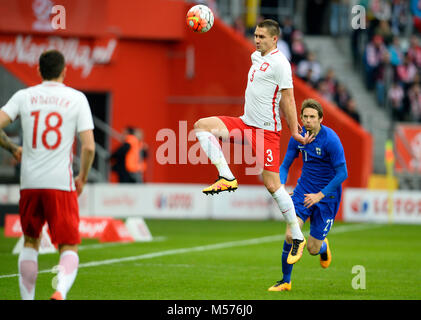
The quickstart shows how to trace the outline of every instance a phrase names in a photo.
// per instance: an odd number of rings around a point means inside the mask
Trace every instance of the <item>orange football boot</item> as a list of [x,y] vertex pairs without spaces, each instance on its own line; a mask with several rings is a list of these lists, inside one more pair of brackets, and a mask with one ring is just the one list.
[[280,281],[279,281],[274,285],[267,290],[270,291],[290,291],[292,286],[290,281],[289,283],[282,280]]
[[332,259],[332,256],[328,240],[326,237],[324,240],[325,244],[326,242],[327,248],[326,253],[320,254],[320,264],[322,268],[328,268],[331,263]]
[[287,263],[290,264],[294,264],[299,261],[302,256],[306,243],[306,239],[304,238],[303,240],[293,239],[293,244],[290,251],[287,259]]
[[50,298],[50,300],[64,300],[61,293],[58,291],[56,291]]
[[238,188],[238,184],[236,179],[230,180],[220,176],[216,181],[215,183],[201,191],[207,195],[210,194],[212,195],[216,193],[217,194],[224,191],[230,191],[228,192],[234,191]]

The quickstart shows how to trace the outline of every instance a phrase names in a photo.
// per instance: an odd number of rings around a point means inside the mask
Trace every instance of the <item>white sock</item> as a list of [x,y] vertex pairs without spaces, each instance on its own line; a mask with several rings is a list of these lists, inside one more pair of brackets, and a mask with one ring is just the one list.
[[32,248],[24,247],[20,253],[18,258],[19,280],[19,286],[22,300],[34,300],[35,294],[35,285],[37,277],[38,269],[38,264],[37,259],[38,255],[38,251]]
[[303,240],[304,237],[300,228],[296,214],[294,205],[290,195],[288,193],[282,185],[276,192],[271,195],[277,203],[284,217],[286,222],[289,226],[292,234],[292,238],[295,239]]
[[71,250],[67,250],[62,252],[60,256],[59,267],[59,272],[57,276],[58,281],[56,291],[59,291],[64,299],[66,299],[67,294],[73,284],[77,274],[78,268],[79,259],[77,253]]
[[231,171],[223,154],[222,149],[218,141],[212,133],[205,131],[196,132],[196,136],[199,141],[202,148],[205,152],[211,161],[211,163],[215,165],[219,173],[219,175],[229,180],[235,179]]

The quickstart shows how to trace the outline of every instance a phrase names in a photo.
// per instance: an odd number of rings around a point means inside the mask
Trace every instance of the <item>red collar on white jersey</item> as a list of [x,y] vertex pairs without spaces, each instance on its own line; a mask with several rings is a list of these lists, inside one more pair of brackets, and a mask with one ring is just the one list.
[[44,81],[43,80],[42,85],[51,86],[64,86],[64,84],[60,82],[56,81]]

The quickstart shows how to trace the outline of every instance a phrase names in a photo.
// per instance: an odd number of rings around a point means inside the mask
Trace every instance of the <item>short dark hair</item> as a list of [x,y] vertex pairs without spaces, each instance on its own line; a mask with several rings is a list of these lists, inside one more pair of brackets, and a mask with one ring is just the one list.
[[311,108],[316,110],[318,113],[319,118],[323,118],[323,109],[320,103],[317,101],[313,99],[307,99],[303,101],[301,111],[301,115],[303,115],[303,111],[307,108]]
[[279,38],[280,32],[280,27],[278,22],[274,20],[270,19],[265,19],[257,25],[260,28],[266,28],[271,36],[278,36]]
[[65,60],[63,54],[57,50],[49,50],[42,53],[39,58],[39,67],[41,75],[44,80],[49,80],[58,78],[62,72],[65,66]]

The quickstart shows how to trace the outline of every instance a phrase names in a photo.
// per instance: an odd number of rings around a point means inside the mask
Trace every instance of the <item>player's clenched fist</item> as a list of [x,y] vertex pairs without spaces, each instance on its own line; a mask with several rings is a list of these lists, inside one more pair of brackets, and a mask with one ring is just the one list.
[[13,157],[18,161],[16,162],[21,162],[22,152],[22,148],[20,145],[19,147],[14,150],[13,151],[12,153]]
[[85,181],[79,176],[78,175],[75,179],[75,185],[78,197],[81,194],[86,183],[86,181]]

